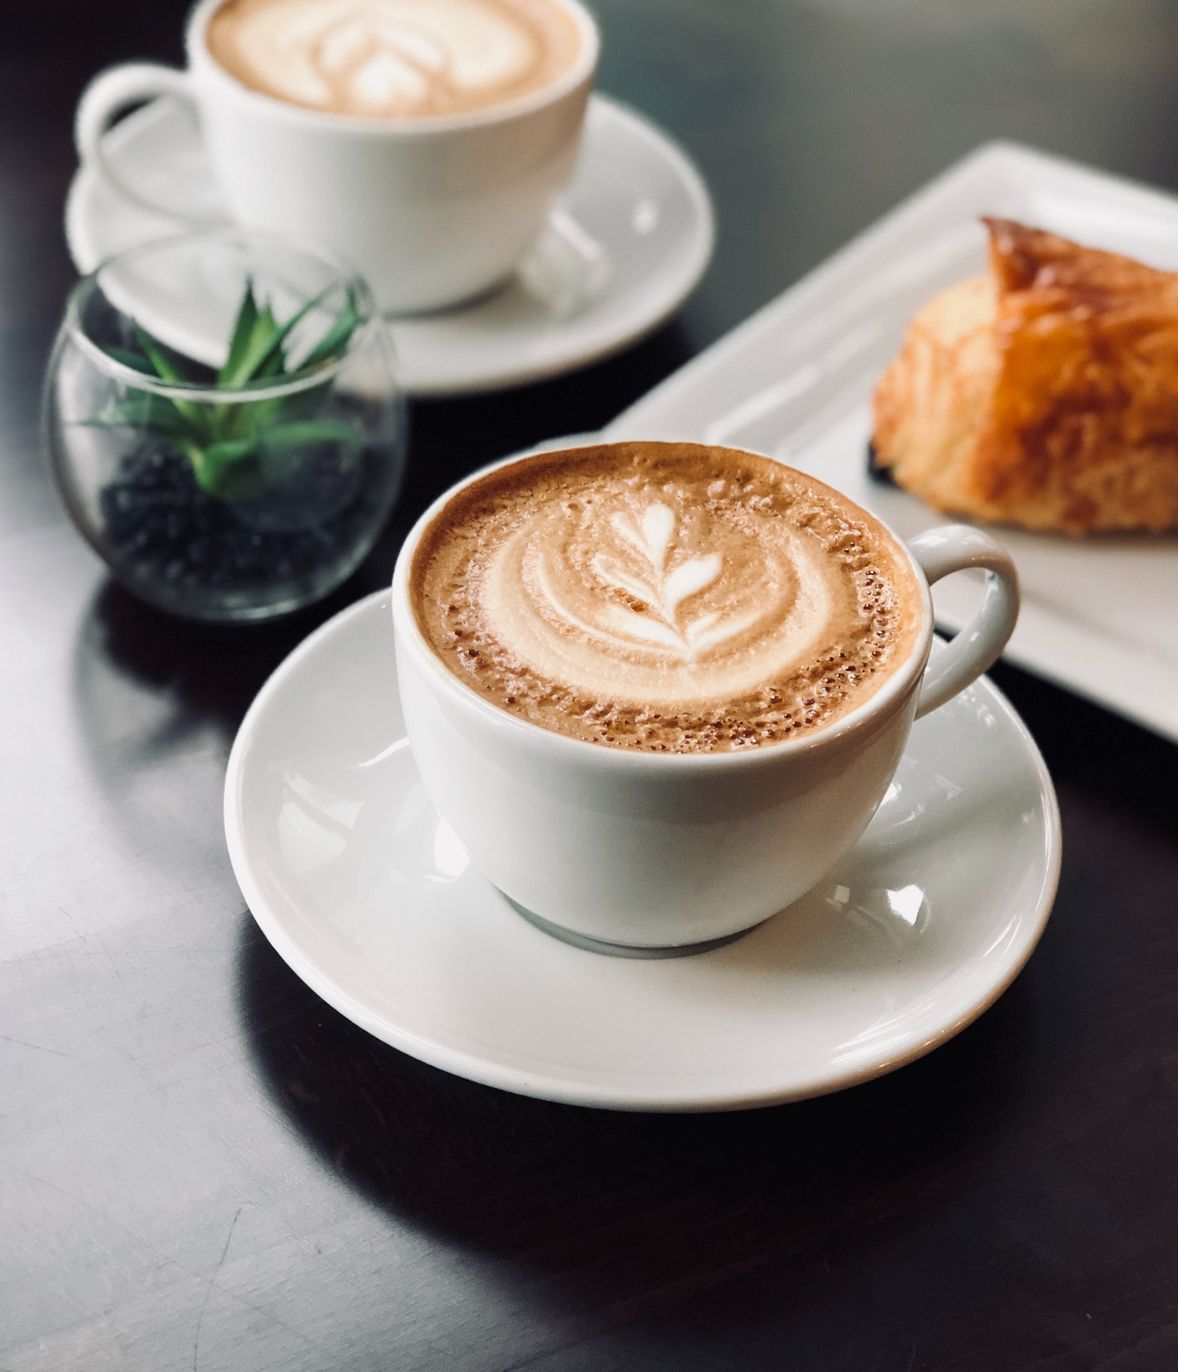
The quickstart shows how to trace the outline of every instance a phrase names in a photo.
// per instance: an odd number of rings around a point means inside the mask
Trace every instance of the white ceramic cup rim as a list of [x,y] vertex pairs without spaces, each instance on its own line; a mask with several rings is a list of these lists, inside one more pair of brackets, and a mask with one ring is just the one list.
[[[554,749],[582,763],[596,761],[603,767],[630,767],[637,770],[671,770],[751,768],[851,742],[861,733],[892,718],[921,684],[933,637],[933,611],[928,579],[907,544],[882,520],[867,510],[861,511],[883,529],[908,562],[920,599],[921,618],[911,651],[871,696],[844,715],[796,738],[739,749],[701,753],[663,753],[615,747],[561,734],[513,714],[488,700],[453,674],[431,647],[419,625],[409,593],[409,570],[424,531],[457,494],[492,472],[540,455],[528,452],[497,460],[471,473],[439,495],[412,526],[397,557],[392,582],[392,614],[419,666],[454,705],[485,723],[513,731],[513,741],[538,749]],[[834,491],[823,482],[802,472],[807,481]],[[586,449],[570,448],[556,451],[572,454]],[[765,455],[731,448],[763,459]],[[860,510],[850,498],[834,492]]]
[[185,43],[190,71],[200,71],[243,102],[289,122],[323,130],[332,129],[374,137],[394,137],[408,141],[506,123],[556,103],[592,78],[599,58],[600,36],[595,20],[579,0],[546,0],[562,9],[578,27],[581,41],[575,60],[566,71],[540,89],[514,99],[455,114],[393,117],[349,115],[312,109],[252,89],[225,70],[212,55],[204,38],[209,21],[226,0],[200,0],[188,20]]

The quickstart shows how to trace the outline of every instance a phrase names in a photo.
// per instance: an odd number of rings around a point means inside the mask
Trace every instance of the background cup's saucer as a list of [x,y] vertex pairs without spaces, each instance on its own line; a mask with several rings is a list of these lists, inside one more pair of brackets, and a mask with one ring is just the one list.
[[[711,256],[714,222],[709,198],[700,176],[675,143],[642,116],[601,96],[591,100],[578,170],[561,209],[568,236],[551,235],[551,249],[504,288],[449,312],[394,321],[393,330],[403,385],[411,395],[440,395],[479,391],[542,379],[602,358],[649,332],[675,309],[696,284]],[[79,169],[67,201],[66,235],[74,263],[85,273],[114,252],[184,230],[194,215],[205,222],[224,216],[192,116],[185,106],[167,97],[145,106],[106,134],[109,157],[130,183],[143,188],[152,198],[177,205],[177,217],[151,212],[127,201],[91,167]],[[598,281],[577,305],[577,281],[562,282],[561,275],[582,272],[584,255],[569,250],[584,236],[591,253],[600,254]],[[140,301],[144,313],[166,313],[166,300]]]
[[396,690],[389,595],[383,591],[343,611],[297,649],[263,689],[244,721],[230,757],[225,794],[226,834],[235,874],[255,918],[275,948],[307,985],[359,1026],[414,1057],[477,1081],[547,1099],[621,1109],[712,1110],[764,1105],[828,1092],[886,1072],[931,1050],[983,1012],[1018,974],[1046,924],[1058,880],[1060,845],[1055,795],[1039,754],[1012,708],[986,680],[916,725],[894,785],[858,847],[818,889],[744,938],[706,953],[670,960],[621,960],[572,947],[532,926],[468,865],[467,854],[427,801],[404,736]]

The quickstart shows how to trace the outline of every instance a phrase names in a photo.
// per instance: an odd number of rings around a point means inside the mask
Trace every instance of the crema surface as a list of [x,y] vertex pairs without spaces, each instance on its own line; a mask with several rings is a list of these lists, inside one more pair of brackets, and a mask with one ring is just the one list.
[[461,113],[516,99],[546,86],[571,66],[583,42],[571,15],[550,0],[227,0],[212,16],[207,31],[208,48],[220,66],[248,87],[288,102],[326,112],[365,117],[413,118]]
[[677,752],[717,751],[779,741],[829,722],[867,699],[914,646],[924,596],[905,558],[885,529],[834,491],[769,459],[731,450],[680,444],[634,443],[529,458],[487,476],[458,493],[424,534],[409,574],[418,624],[436,653],[457,677],[492,702],[541,726],[583,740],[620,747]]

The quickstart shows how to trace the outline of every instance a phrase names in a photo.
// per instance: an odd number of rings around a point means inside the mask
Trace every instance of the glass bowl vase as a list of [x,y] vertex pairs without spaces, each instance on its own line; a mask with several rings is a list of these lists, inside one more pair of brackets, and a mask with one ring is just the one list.
[[193,619],[246,622],[287,613],[325,595],[346,578],[372,548],[397,495],[405,457],[404,403],[396,382],[390,338],[364,282],[324,254],[264,235],[215,229],[151,242],[110,258],[74,286],[51,358],[43,401],[46,443],[57,482],[73,520],[122,585],[147,602]]

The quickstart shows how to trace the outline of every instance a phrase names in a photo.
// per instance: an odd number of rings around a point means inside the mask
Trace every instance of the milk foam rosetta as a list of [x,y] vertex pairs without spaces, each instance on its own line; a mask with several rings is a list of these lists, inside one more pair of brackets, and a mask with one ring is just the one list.
[[286,101],[327,112],[372,117],[421,117],[459,113],[515,99],[549,84],[571,66],[581,43],[573,18],[553,0],[228,0],[214,12],[207,31],[208,48],[221,66],[247,86]]
[[832,720],[867,698],[914,644],[922,601],[910,566],[885,530],[838,494],[764,457],[695,445],[640,443],[537,456],[488,475],[455,496],[422,538],[410,574],[418,623],[434,649],[457,676],[494,703],[550,729],[589,741],[661,751],[712,751],[780,740]]

